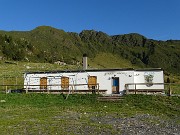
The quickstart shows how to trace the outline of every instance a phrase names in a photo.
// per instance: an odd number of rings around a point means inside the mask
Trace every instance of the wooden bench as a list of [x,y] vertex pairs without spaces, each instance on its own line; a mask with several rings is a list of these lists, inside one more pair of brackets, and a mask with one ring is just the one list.
[[162,89],[127,89],[126,92],[126,94],[131,94],[132,93],[136,94],[143,93],[162,93],[166,90]]
[[[84,94],[90,93],[94,93],[92,92],[97,93],[104,93],[108,90],[97,90],[99,89],[91,90],[71,90],[67,89],[61,90],[50,90],[44,89],[42,90],[28,89],[27,92],[31,92],[44,93],[69,93],[69,92],[73,94],[74,93],[83,93],[81,94],[86,93]],[[26,89],[23,90],[26,91]]]

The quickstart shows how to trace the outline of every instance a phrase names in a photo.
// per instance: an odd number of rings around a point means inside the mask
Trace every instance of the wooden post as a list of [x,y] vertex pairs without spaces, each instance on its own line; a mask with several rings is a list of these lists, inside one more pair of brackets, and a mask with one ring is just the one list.
[[26,85],[26,95],[28,93],[27,84]]
[[169,83],[168,96],[171,96],[172,92],[171,88],[171,84]]
[[136,83],[135,85],[135,95],[136,93]]
[[98,95],[99,93],[99,83],[97,84],[98,88]]
[[172,95],[172,91],[171,84],[170,85],[170,95]]
[[47,88],[47,92],[49,95],[50,92],[48,86]]
[[45,86],[43,84],[43,89],[42,93],[44,94],[45,90]]
[[16,78],[16,91],[17,89],[17,76]]
[[72,94],[74,94],[73,84],[72,86],[71,84]]
[[128,84],[125,84],[125,88],[127,96],[129,93],[128,88]]
[[3,90],[5,88],[4,85],[4,76],[3,79]]
[[7,84],[6,87],[6,91],[5,89],[6,95],[8,93],[7,90]]

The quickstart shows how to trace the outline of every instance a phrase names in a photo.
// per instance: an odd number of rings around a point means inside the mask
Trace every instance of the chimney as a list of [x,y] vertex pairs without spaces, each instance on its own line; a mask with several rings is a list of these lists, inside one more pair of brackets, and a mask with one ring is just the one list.
[[87,54],[83,54],[83,70],[86,70],[87,68],[87,64],[88,66],[87,61]]

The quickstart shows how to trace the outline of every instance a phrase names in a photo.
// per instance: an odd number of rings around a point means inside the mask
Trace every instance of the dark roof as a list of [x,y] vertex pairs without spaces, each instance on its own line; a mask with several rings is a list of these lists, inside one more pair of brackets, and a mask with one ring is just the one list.
[[133,69],[136,71],[162,71],[164,69],[160,68],[146,68],[142,69]]
[[126,68],[120,68],[118,69],[94,69],[80,70],[64,70],[50,71],[44,71],[30,72],[24,72],[27,74],[36,74],[51,73],[68,73],[83,72],[96,72],[111,71],[154,71],[161,70],[162,72],[162,69],[160,68],[154,68],[140,69]]

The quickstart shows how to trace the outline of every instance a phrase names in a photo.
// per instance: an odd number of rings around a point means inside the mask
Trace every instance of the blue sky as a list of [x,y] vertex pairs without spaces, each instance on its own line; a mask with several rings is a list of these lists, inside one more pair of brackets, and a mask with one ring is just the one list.
[[13,31],[11,30],[22,31],[28,31],[33,29],[38,26],[46,25],[65,30],[67,32],[75,32],[79,33],[83,30],[92,30],[102,31],[110,35],[124,34],[133,33],[138,33],[143,35],[147,37],[147,38],[161,40],[176,39],[180,40],[180,0],[0,0],[0,30]]

